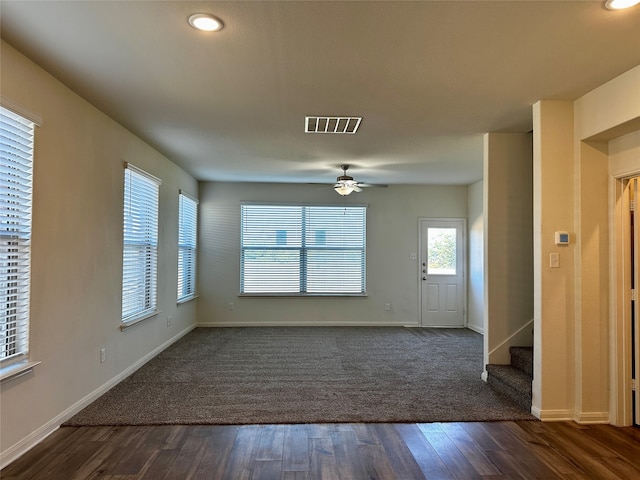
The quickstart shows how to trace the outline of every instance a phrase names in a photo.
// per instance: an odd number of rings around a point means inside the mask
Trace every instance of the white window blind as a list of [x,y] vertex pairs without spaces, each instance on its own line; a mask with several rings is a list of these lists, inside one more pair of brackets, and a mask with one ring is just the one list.
[[241,294],[302,294],[312,295],[335,294],[365,294],[366,234],[366,206],[301,206],[279,205],[241,205]]
[[184,193],[180,192],[179,197],[179,222],[178,245],[178,269],[177,298],[178,302],[187,300],[194,297],[196,293],[196,271],[197,249],[197,212],[198,202]]
[[30,276],[30,258],[33,156],[35,123],[0,106],[0,298],[0,367],[25,359],[28,354]]
[[158,236],[158,212],[160,180],[131,165],[126,165],[125,172],[124,203],[123,277],[122,294],[122,322],[127,323],[152,314],[156,312],[157,304],[157,258]]

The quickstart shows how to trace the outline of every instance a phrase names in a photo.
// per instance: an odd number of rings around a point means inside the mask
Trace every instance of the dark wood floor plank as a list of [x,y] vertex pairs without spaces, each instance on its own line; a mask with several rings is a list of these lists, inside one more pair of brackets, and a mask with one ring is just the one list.
[[253,464],[257,452],[261,431],[260,426],[240,426],[233,447],[230,453],[224,473],[222,477],[223,480],[250,480]]
[[378,436],[386,453],[389,461],[396,475],[400,478],[406,478],[419,479],[423,478],[423,474],[414,457],[394,424],[380,424],[377,426]]
[[[486,452],[487,455],[502,473],[512,480],[527,480],[527,476],[524,476],[523,468],[512,455],[512,454],[504,450],[491,450]],[[546,480],[553,480],[551,479],[543,479]]]
[[525,478],[537,479],[542,478],[562,478],[562,474],[549,466],[543,459],[536,455],[531,455],[536,452],[529,443],[529,437],[525,430],[521,429],[513,422],[498,422],[490,424],[483,424],[484,428],[488,430],[493,437],[499,440],[499,442],[506,446],[504,450],[520,467],[521,476]]
[[336,424],[307,424],[307,430],[308,438],[330,438],[332,433],[336,428]]
[[154,454],[145,465],[137,476],[143,480],[168,480],[169,478],[168,473],[175,462],[179,454],[178,450],[161,449],[154,451]]
[[454,478],[442,460],[428,442],[426,438],[418,426],[414,424],[403,424],[396,427],[412,454],[416,462],[427,479],[432,480],[450,480]]
[[541,422],[521,422],[510,428],[516,428],[525,433],[523,438],[530,450],[543,462],[552,470],[557,474],[563,477],[584,478],[585,472],[581,470],[579,466],[567,458],[550,443],[548,439],[538,427]]
[[337,468],[336,460],[332,442],[330,438],[310,438],[310,466],[309,470],[311,478],[319,480],[333,480],[339,478]]
[[480,479],[481,476],[454,443],[441,428],[439,424],[420,424],[420,428],[429,443],[448,468],[454,478],[462,480]]
[[[601,444],[603,444],[614,451],[616,455],[621,457],[629,461],[637,461],[640,454],[638,444],[629,442],[629,437],[625,434],[624,430],[631,430],[629,429],[612,429],[604,425],[594,425],[582,433],[592,438]],[[637,440],[640,441],[640,436]]]
[[463,423],[457,423],[457,425],[464,430],[483,451],[490,451],[501,450],[502,446],[497,443],[488,433],[483,427],[481,422],[467,422]]
[[331,435],[331,439],[335,455],[338,473],[340,480],[357,480],[365,478],[365,471],[363,468],[362,463],[358,449],[358,442],[355,433],[352,428],[348,430],[341,428],[337,428]]
[[250,480],[281,480],[282,474],[282,460],[256,460],[251,473]]
[[269,461],[276,460],[281,462],[283,457],[284,443],[284,437],[285,427],[282,425],[263,425],[261,428],[260,440],[256,457],[256,461]]
[[[221,480],[226,469],[227,463],[236,440],[239,429],[237,426],[216,426],[210,428],[203,440],[204,444],[202,458],[196,460],[198,465],[192,476],[193,479],[198,479],[205,478],[211,480]],[[203,433],[200,429],[197,434]]]
[[396,475],[386,455],[386,452],[383,446],[375,444],[359,444],[358,447],[359,456],[362,460],[362,464],[365,472],[365,479],[405,480]]
[[[586,475],[590,480],[605,479],[619,479],[621,478],[594,456],[598,451],[598,445],[594,442],[590,443],[585,440],[589,437],[582,438],[581,430],[577,429],[572,426],[564,426],[559,423],[547,423],[544,433],[539,436],[545,441],[564,458],[569,459],[581,476]],[[602,454],[608,456],[616,456],[613,452],[608,449],[602,448]],[[499,425],[495,428],[504,428]],[[571,425],[567,421],[565,425]]]
[[307,429],[305,425],[285,425],[283,463],[282,467],[283,471],[299,471],[308,472],[310,467],[309,458],[309,439]]
[[377,435],[376,426],[372,424],[354,424],[353,429],[359,444],[370,445],[380,445],[380,440]]
[[281,480],[310,480],[309,472],[307,471],[283,471],[282,473]]
[[501,475],[502,473],[491,461],[484,451],[467,433],[459,424],[453,423],[442,423],[441,428],[452,441],[456,447],[465,457],[474,468],[478,474],[484,476]]

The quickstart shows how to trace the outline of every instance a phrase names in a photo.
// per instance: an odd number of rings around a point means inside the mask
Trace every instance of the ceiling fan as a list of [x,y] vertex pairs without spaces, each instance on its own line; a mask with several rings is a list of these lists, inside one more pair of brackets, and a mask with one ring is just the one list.
[[333,186],[334,190],[339,194],[343,196],[347,196],[353,192],[360,192],[363,187],[376,187],[387,188],[387,185],[381,184],[373,184],[358,182],[354,180],[351,176],[347,175],[347,171],[350,167],[347,163],[339,166],[343,171],[343,175],[337,177],[336,183]]

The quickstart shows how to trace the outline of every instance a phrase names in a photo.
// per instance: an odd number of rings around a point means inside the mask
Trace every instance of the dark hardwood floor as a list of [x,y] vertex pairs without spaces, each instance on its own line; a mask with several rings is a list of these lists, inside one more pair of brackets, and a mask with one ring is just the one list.
[[640,479],[640,430],[602,425],[583,426],[573,423],[531,422],[400,424],[325,424],[303,425],[94,427],[63,427],[0,473],[1,479],[62,479],[154,479],[277,479],[286,480],[309,479],[398,480],[431,479],[626,479]]

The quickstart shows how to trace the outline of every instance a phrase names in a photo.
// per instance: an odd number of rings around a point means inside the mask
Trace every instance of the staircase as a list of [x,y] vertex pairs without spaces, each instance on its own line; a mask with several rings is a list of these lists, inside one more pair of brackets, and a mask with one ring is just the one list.
[[486,366],[487,372],[487,383],[497,392],[510,399],[525,410],[530,411],[532,404],[533,355],[533,347],[510,347],[511,365],[495,365],[489,364]]

